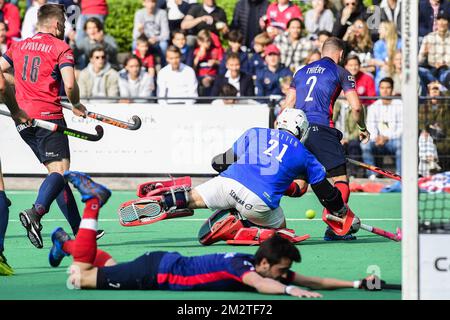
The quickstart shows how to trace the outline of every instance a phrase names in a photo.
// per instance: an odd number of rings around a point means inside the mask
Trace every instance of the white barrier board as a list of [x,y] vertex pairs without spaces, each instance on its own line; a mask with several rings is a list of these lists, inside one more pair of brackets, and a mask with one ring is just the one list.
[[[269,108],[265,105],[245,105],[217,106],[201,104],[191,105],[175,105],[161,106],[157,104],[137,104],[99,103],[94,106],[89,104],[88,110],[131,122],[131,115],[138,115],[142,120],[142,127],[136,131],[124,130],[89,118],[85,119],[76,117],[69,110],[64,110],[68,127],[95,134],[94,126],[100,123],[104,129],[104,136],[99,142],[91,142],[69,137],[71,152],[71,169],[92,173],[104,173],[135,174],[139,173],[158,174],[210,174],[215,172],[210,165],[212,157],[227,150],[239,136],[251,127],[267,127],[269,120]],[[3,172],[7,174],[31,174],[46,173],[45,168],[37,160],[31,150],[19,136],[11,119],[0,115],[0,156]],[[6,110],[6,106],[0,105],[1,110]]]
[[419,299],[424,300],[430,300],[450,299],[450,234],[420,234],[419,239]]

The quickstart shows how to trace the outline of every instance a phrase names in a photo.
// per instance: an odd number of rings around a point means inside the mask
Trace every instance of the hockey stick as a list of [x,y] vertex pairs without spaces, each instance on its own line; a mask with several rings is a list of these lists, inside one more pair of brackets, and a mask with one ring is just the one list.
[[402,290],[402,288],[401,284],[391,284],[383,283],[385,284],[381,284],[381,289],[396,290]]
[[[44,120],[33,119],[31,127],[39,127],[51,131],[56,131],[68,136],[74,137],[80,139],[90,141],[97,141],[102,138],[104,133],[103,129],[99,124],[95,128],[97,134],[93,134],[87,133],[55,124]],[[31,126],[26,124],[20,124],[15,127],[19,132]],[[1,115],[12,117],[10,113],[6,111],[0,110]]]
[[394,284],[386,283],[383,279],[382,281],[379,277],[375,276],[375,278],[370,279],[370,277],[361,280],[360,289],[364,289],[369,291],[390,290],[401,290],[402,288],[401,284]]
[[[361,223],[360,228],[367,231],[381,236],[397,242],[401,241],[402,236],[400,228],[397,228],[396,233],[396,234],[391,233],[381,229]],[[342,223],[345,221],[343,219],[333,215],[327,213],[326,217],[329,221],[330,220]]]
[[361,167],[372,171],[383,175],[395,180],[400,181],[402,180],[401,176],[397,174],[387,170],[371,165],[348,158],[347,159],[348,162]]
[[[104,115],[89,111],[87,111],[87,116],[89,117],[105,123],[108,124],[124,129],[131,130],[138,130],[141,126],[142,122],[140,118],[136,115],[131,116],[134,122],[135,123],[131,123],[112,118]],[[61,103],[61,104],[65,109],[72,110],[72,105],[68,103],[62,102]]]

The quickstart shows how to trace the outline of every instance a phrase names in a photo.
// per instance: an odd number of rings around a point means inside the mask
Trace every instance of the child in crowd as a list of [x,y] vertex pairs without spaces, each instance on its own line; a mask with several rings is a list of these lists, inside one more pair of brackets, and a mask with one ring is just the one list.
[[249,60],[249,64],[250,74],[252,74],[254,78],[258,70],[259,70],[263,69],[265,65],[264,52],[265,48],[271,43],[271,40],[267,33],[263,32],[263,33],[257,35],[254,40],[253,48],[254,52],[250,59]]
[[219,48],[213,43],[212,34],[207,30],[202,30],[198,33],[197,40],[197,47],[194,51],[194,68],[196,71],[200,86],[200,95],[205,96],[209,96],[213,83],[218,72],[219,65],[223,57],[223,48]]
[[156,72],[155,71],[155,60],[153,55],[150,51],[148,40],[149,39],[143,34],[137,38],[136,43],[136,48],[134,52],[134,55],[140,59],[142,63],[142,65],[147,71],[151,77],[155,77]]
[[191,67],[193,67],[194,54],[194,49],[190,46],[187,44],[186,33],[184,30],[179,29],[172,31],[172,35],[171,40],[173,45],[180,49],[181,53],[181,62]]
[[226,71],[226,59],[229,53],[235,53],[239,55],[241,71],[248,74],[251,72],[249,62],[249,58],[247,52],[242,49],[244,41],[244,37],[241,32],[242,31],[236,30],[231,30],[227,35],[228,42],[229,48],[225,54],[225,56],[221,63],[219,67],[219,73],[223,75]]

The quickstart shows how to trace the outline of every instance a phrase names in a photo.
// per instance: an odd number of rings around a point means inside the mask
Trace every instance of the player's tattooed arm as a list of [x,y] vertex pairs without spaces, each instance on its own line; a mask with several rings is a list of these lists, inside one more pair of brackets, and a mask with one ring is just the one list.
[[345,94],[346,98],[350,105],[352,109],[352,114],[353,118],[357,123],[360,133],[360,139],[363,143],[367,143],[370,139],[370,134],[366,127],[364,111],[356,91],[352,90],[353,91],[349,91]]
[[74,114],[78,116],[85,117],[87,112],[86,108],[80,101],[80,93],[78,85],[76,80],[73,67],[66,66],[60,70],[63,79],[65,91],[67,96],[69,100],[73,106],[72,110]]

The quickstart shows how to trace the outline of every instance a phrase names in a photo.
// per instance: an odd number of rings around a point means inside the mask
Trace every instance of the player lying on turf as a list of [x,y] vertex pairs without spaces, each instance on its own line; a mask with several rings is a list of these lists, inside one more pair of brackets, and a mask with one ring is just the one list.
[[[303,146],[302,141],[307,138],[309,125],[303,110],[287,109],[278,116],[277,129],[261,128],[252,128],[246,131],[233,145],[228,151],[215,157],[212,164],[213,168],[221,174],[191,190],[188,185],[184,185],[160,189],[166,191],[158,195],[149,192],[150,196],[124,203],[118,212],[123,222],[132,222],[141,218],[147,219],[146,224],[160,220],[193,214],[192,209],[205,208],[216,210],[235,209],[239,214],[234,212],[219,225],[211,228],[209,232],[200,235],[200,243],[209,244],[219,240],[242,240],[241,244],[257,244],[252,241],[264,240],[268,229],[286,229],[286,221],[280,202],[283,194],[293,197],[299,197],[305,193],[307,189],[301,189],[293,181],[299,177],[303,177],[308,181],[317,197],[328,212],[345,219],[343,227],[327,221],[332,227],[341,230],[357,232],[358,220],[343,201],[339,190],[328,182],[324,168],[312,154]],[[290,229],[282,235],[292,234],[293,243],[306,239],[296,237]],[[154,187],[151,182],[140,187],[150,189]],[[246,230],[237,237],[237,232],[245,226]],[[218,219],[215,214],[207,223]],[[259,229],[254,227],[262,227],[266,229]]]
[[276,235],[262,243],[255,255],[235,253],[212,254],[193,257],[185,257],[176,252],[166,252],[162,251],[148,252],[132,261],[118,264],[114,260],[109,254],[97,248],[96,238],[97,224],[100,209],[112,194],[107,188],[92,181],[87,175],[77,172],[66,172],[65,177],[78,189],[82,196],[82,201],[86,203],[79,231],[73,241],[62,228],[56,228],[52,234],[53,245],[49,255],[49,263],[56,268],[65,256],[72,255],[73,262],[70,268],[69,282],[75,287],[85,289],[136,290],[191,290],[214,291],[248,291],[255,290],[260,293],[273,294],[286,294],[298,297],[321,297],[321,294],[304,290],[296,286],[301,286],[321,290],[328,290],[340,288],[369,288],[368,283],[372,276],[356,282],[342,280],[303,276],[290,270],[293,262],[300,262],[301,257],[297,248],[289,241]]

